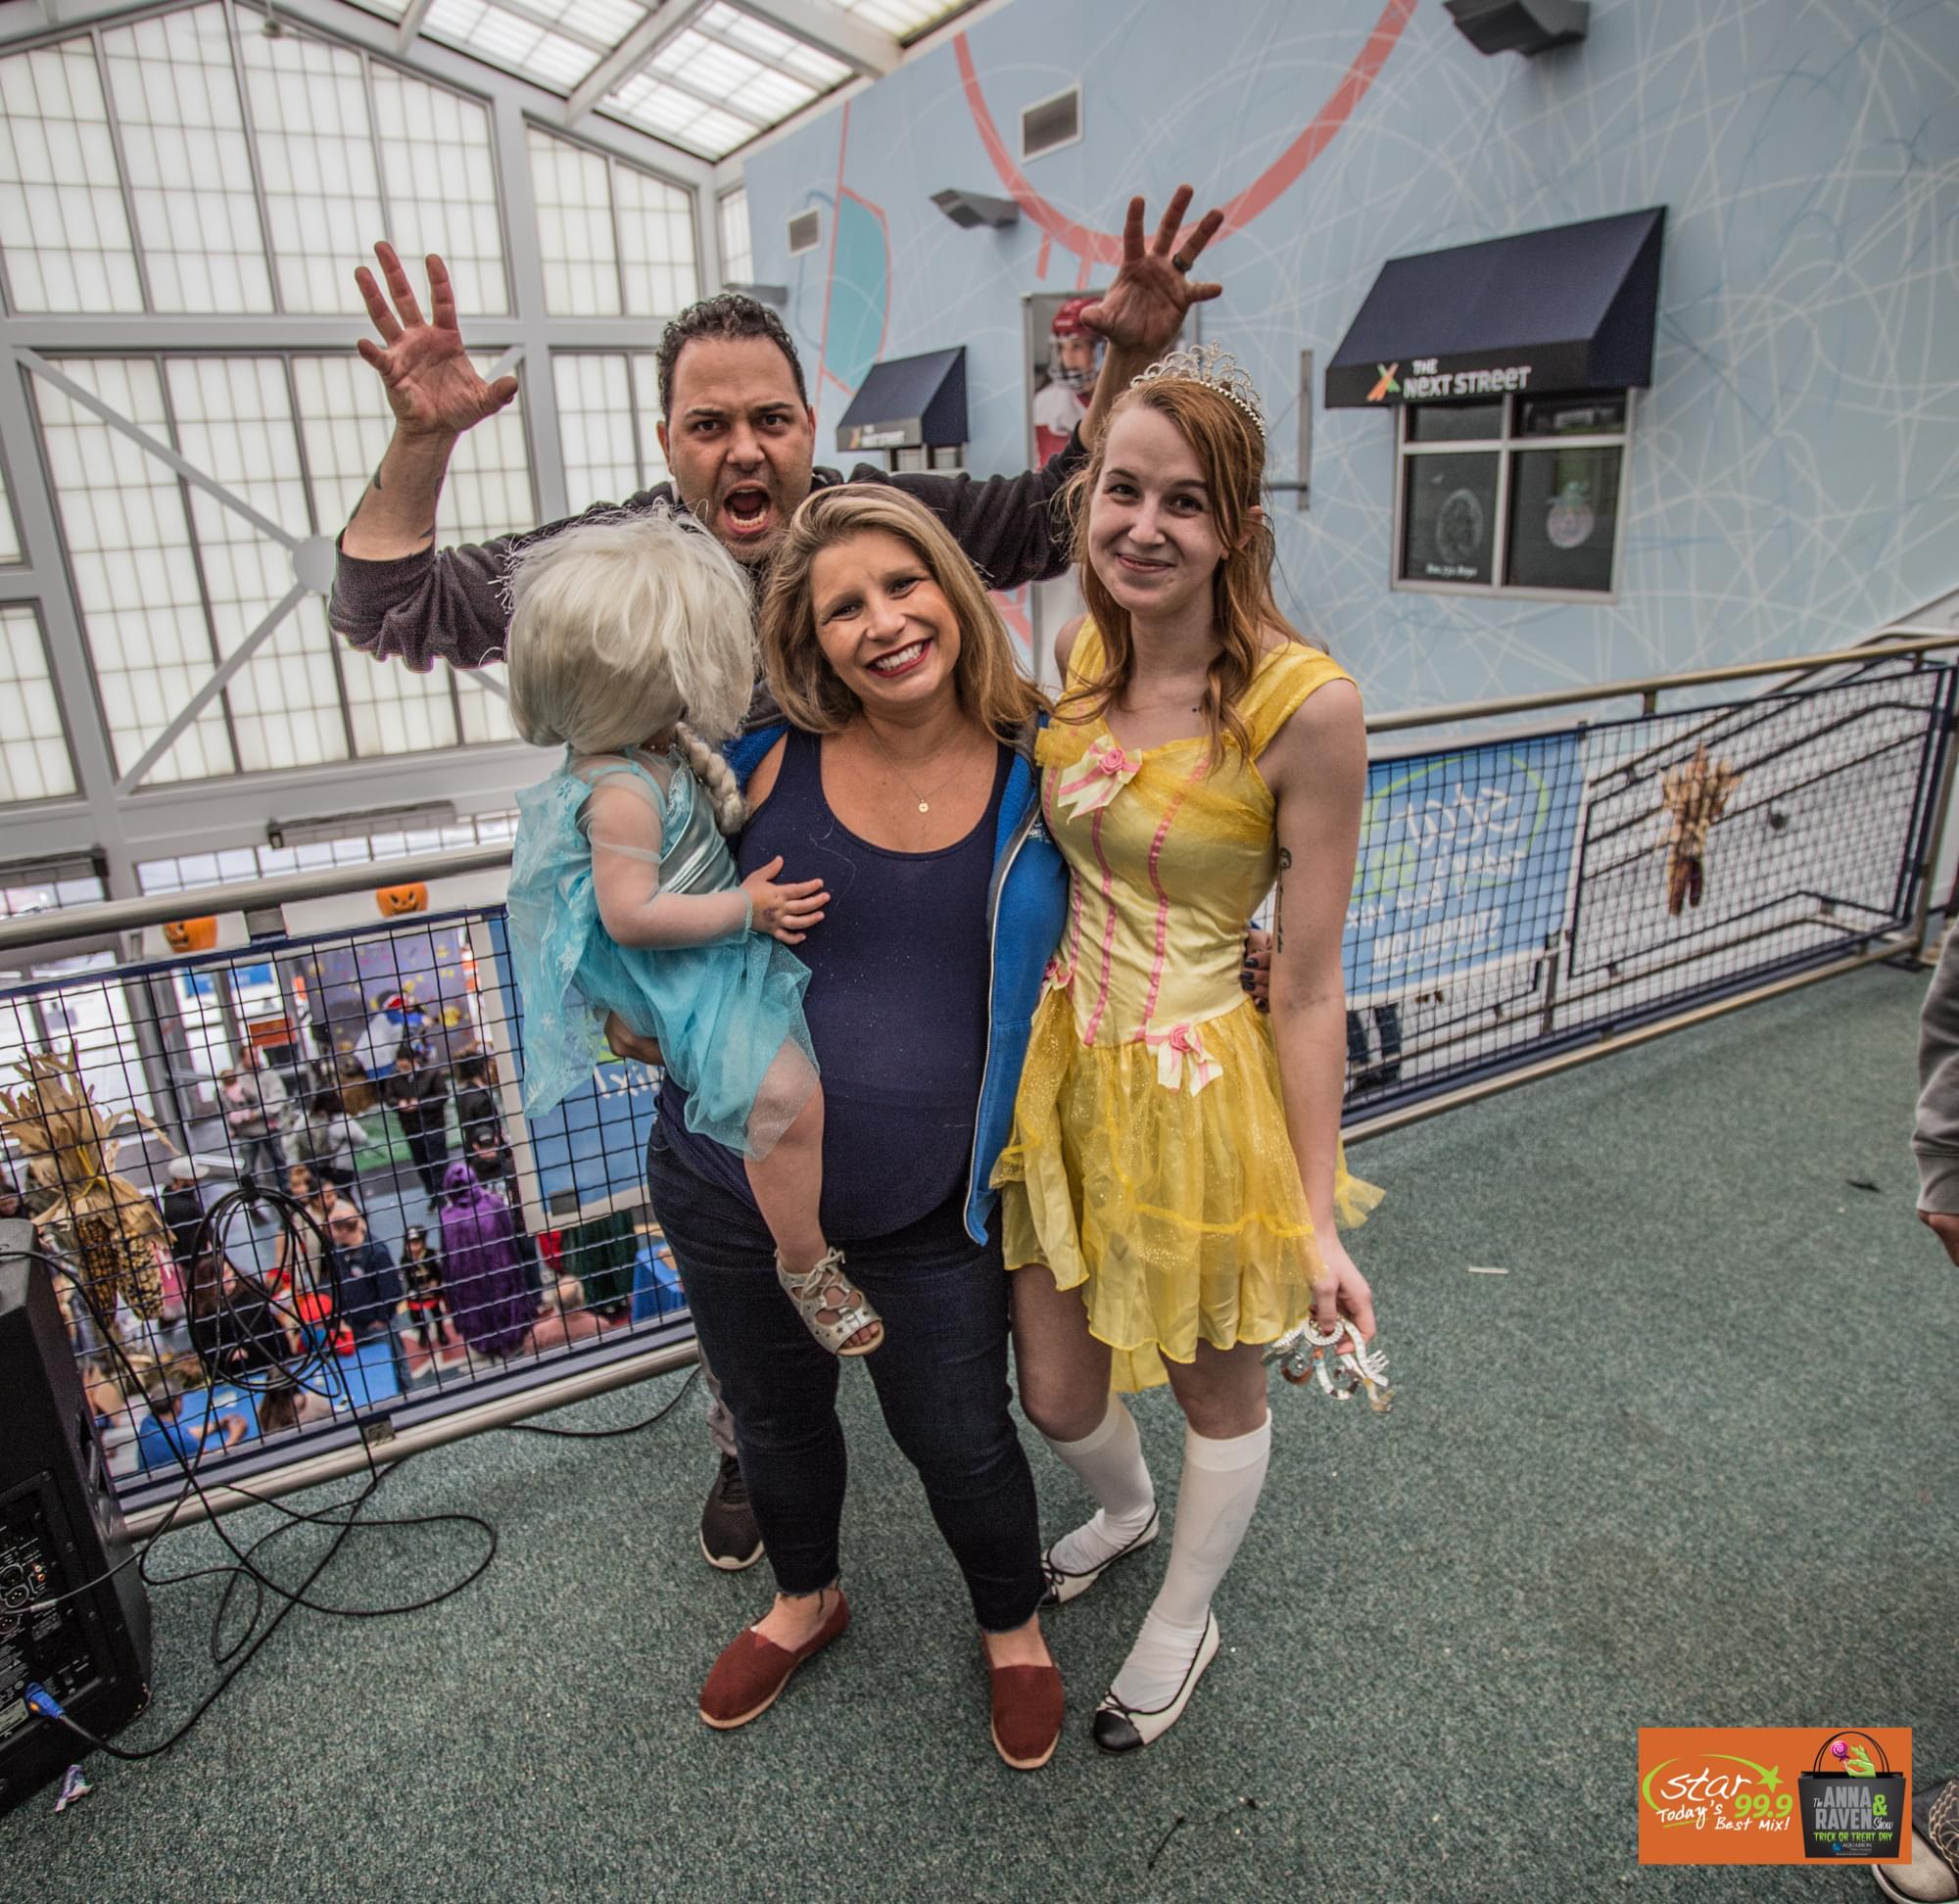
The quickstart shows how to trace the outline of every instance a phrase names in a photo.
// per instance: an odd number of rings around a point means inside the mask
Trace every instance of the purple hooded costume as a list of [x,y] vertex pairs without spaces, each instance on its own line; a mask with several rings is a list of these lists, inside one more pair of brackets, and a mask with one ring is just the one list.
[[444,1178],[447,1201],[441,1213],[444,1292],[454,1319],[471,1350],[490,1356],[504,1357],[518,1349],[533,1318],[533,1308],[516,1240],[516,1218],[507,1201],[477,1179],[467,1162],[451,1163]]

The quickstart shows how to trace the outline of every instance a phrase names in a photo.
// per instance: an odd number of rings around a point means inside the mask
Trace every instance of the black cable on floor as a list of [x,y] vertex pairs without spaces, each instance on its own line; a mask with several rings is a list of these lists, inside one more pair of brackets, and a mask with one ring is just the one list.
[[637,1434],[664,1419],[692,1390],[700,1370],[697,1362],[675,1395],[650,1415],[639,1422],[619,1427],[594,1430],[551,1427],[526,1423],[507,1424],[502,1431],[559,1438],[582,1439],[607,1439]]
[[[182,1741],[296,1608],[303,1607],[334,1618],[384,1618],[424,1610],[462,1592],[484,1574],[498,1551],[498,1530],[484,1517],[461,1512],[397,1517],[365,1517],[365,1510],[385,1479],[405,1465],[406,1457],[378,1466],[367,1450],[368,1478],[355,1497],[314,1509],[294,1509],[235,1482],[227,1490],[272,1509],[283,1520],[242,1549],[215,1511],[197,1472],[205,1446],[189,1453],[174,1440],[168,1444],[184,1474],[184,1485],[150,1541],[99,1577],[29,1606],[38,1613],[92,1590],[133,1562],[147,1585],[159,1589],[214,1577],[226,1581],[213,1619],[210,1642],[214,1665],[229,1669],[172,1735],[154,1746],[133,1749],[111,1745],[72,1720],[44,1689],[30,1686],[24,1701],[29,1710],[113,1757],[131,1762],[162,1756]],[[485,1536],[484,1552],[467,1573],[436,1593],[385,1607],[339,1606],[311,1597],[311,1592],[355,1532],[446,1524],[470,1525]],[[296,1245],[303,1220],[316,1236],[329,1281],[318,1345],[293,1362],[281,1362],[275,1370],[226,1370],[234,1385],[260,1393],[297,1381],[321,1366],[340,1322],[341,1295],[337,1262],[311,1213],[292,1197],[247,1184],[214,1203],[198,1229],[199,1252],[219,1248],[231,1218],[268,1203],[280,1216],[284,1242]],[[150,1557],[193,1494],[206,1508],[211,1529],[236,1562],[163,1576],[151,1570]],[[297,1589],[289,1588],[258,1565],[258,1556],[270,1543],[306,1524],[338,1530]],[[70,1265],[44,1254],[39,1259],[71,1283],[95,1323],[101,1346],[117,1364],[128,1393],[142,1393],[142,1384],[109,1316],[103,1315],[92,1291]],[[238,1592],[249,1583],[252,1609],[241,1634],[227,1645],[223,1631]],[[271,1299],[255,1277],[246,1292],[262,1307]],[[282,1604],[262,1629],[267,1594]],[[229,1311],[232,1296],[221,1289],[221,1304]]]
[[[389,1618],[425,1610],[464,1591],[485,1573],[500,1547],[496,1526],[486,1518],[465,1512],[372,1518],[364,1512],[385,1480],[406,1464],[408,1455],[379,1465],[363,1443],[369,1475],[357,1496],[316,1509],[294,1509],[234,1480],[225,1491],[270,1508],[283,1520],[241,1549],[212,1506],[197,1471],[204,1445],[189,1454],[173,1440],[170,1450],[184,1472],[184,1485],[149,1542],[94,1580],[30,1604],[28,1612],[41,1612],[97,1587],[133,1562],[147,1586],[160,1589],[216,1577],[226,1583],[213,1617],[209,1650],[222,1677],[173,1734],[154,1746],[131,1749],[109,1744],[72,1720],[44,1689],[31,1685],[23,1698],[30,1713],[61,1726],[94,1749],[129,1763],[163,1756],[182,1741],[296,1608],[348,1619]],[[342,1606],[311,1597],[311,1591],[355,1532],[437,1526],[446,1523],[474,1526],[486,1537],[483,1554],[464,1576],[432,1595],[386,1606]],[[283,1192],[260,1189],[249,1182],[215,1201],[198,1228],[197,1254],[218,1249],[233,1217],[268,1204],[280,1217],[283,1244],[297,1245],[302,1220],[312,1230],[328,1280],[325,1308],[314,1321],[319,1341],[309,1353],[276,1368],[222,1371],[233,1385],[261,1395],[322,1368],[341,1321],[342,1294],[335,1254],[309,1209]],[[235,1561],[165,1576],[151,1571],[150,1556],[193,1494],[205,1508],[211,1529]],[[263,1570],[257,1558],[270,1544],[304,1526],[334,1527],[333,1540],[297,1588],[289,1588]],[[142,1383],[112,1324],[100,1311],[93,1293],[70,1265],[44,1254],[40,1259],[71,1283],[95,1322],[98,1339],[119,1368],[128,1392],[142,1393]],[[607,1439],[640,1433],[666,1418],[694,1385],[697,1364],[672,1398],[644,1420],[623,1427],[592,1430],[510,1423],[508,1431],[572,1439]],[[225,1645],[224,1628],[236,1595],[249,1588],[252,1606],[241,1635]],[[262,1309],[273,1300],[258,1278],[239,1278]],[[281,1604],[261,1630],[268,1594]],[[231,1294],[220,1285],[220,1306],[235,1314]],[[199,1351],[208,1377],[219,1375]]]

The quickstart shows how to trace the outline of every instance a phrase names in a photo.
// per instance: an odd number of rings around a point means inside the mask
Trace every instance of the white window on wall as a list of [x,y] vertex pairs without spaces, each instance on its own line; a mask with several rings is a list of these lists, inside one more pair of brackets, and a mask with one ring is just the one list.
[[0,60],[0,246],[13,307],[24,312],[124,312],[144,309],[142,286],[124,208],[111,129],[93,44],[86,36]]
[[241,36],[244,70],[282,305],[287,311],[343,314],[358,309],[353,279],[355,266],[371,261],[369,247],[385,228],[373,136],[360,56],[292,31],[272,37],[248,29]]
[[1619,391],[1552,397],[1506,396],[1463,403],[1406,405],[1399,411],[1394,584],[1402,589],[1598,601],[1614,596],[1625,501],[1625,461],[1630,439],[1631,393]]
[[0,564],[15,564],[21,560],[23,551],[17,525],[4,479],[4,468],[0,468]]
[[634,411],[639,427],[639,444],[643,487],[651,487],[669,478],[671,474],[658,439],[657,426],[662,417],[656,355],[652,353],[634,353],[631,359],[634,394]]
[[528,135],[548,309],[552,314],[670,316],[698,296],[692,194],[628,165],[534,126]]
[[[309,524],[308,501],[285,364],[281,358],[263,357],[168,358],[165,368],[179,453],[268,519],[301,534]],[[301,617],[296,604],[255,650],[224,690],[239,771],[254,772],[345,759],[351,750],[333,654],[312,617]],[[214,636],[220,654],[230,655],[294,586],[288,550],[202,489],[188,494]]]
[[459,314],[503,314],[510,310],[488,113],[481,105],[377,63],[371,67],[374,113],[380,129],[385,192],[391,213],[391,240],[405,260],[416,260],[433,251],[443,257],[454,287]]
[[162,312],[268,311],[274,307],[226,16],[222,7],[206,5],[104,31],[102,44],[154,310]]
[[718,203],[719,233],[723,280],[735,282],[751,282],[754,276],[751,235],[744,188],[738,187],[722,196]]
[[657,385],[653,355],[560,351],[552,356],[568,507],[579,512],[598,502],[616,502],[666,480],[668,474],[654,429],[657,416]]
[[614,169],[625,309],[630,314],[668,318],[694,301],[698,293],[692,195],[633,167],[615,163]]
[[528,132],[534,197],[536,201],[547,308],[554,315],[611,315],[620,313],[620,284],[607,159],[600,154],[532,126]]
[[[392,417],[377,379],[362,361],[346,356],[294,357],[292,367],[315,521],[324,527],[345,523],[364,491],[392,434]],[[376,661],[343,644],[340,659],[356,754],[364,757],[438,749],[457,744],[458,732],[454,701],[445,669],[419,674],[397,663]],[[326,637],[324,605],[311,598],[298,612]]]
[[[502,697],[478,684],[471,673],[442,669],[420,676],[395,662],[375,662],[345,648],[341,659],[358,753],[364,755],[402,752],[514,737]],[[317,518],[324,525],[346,521],[385,450],[392,428],[384,398],[372,373],[355,357],[295,358],[294,369]],[[441,543],[477,542],[536,524],[537,512],[519,400],[466,433],[456,447],[443,493],[438,532]],[[486,376],[494,365],[490,357],[478,357],[476,365]]]
[[37,613],[30,604],[0,605],[0,803],[46,799],[72,794],[76,790],[71,756],[51,678]]
[[[38,378],[32,380],[47,457],[100,701],[119,774],[129,770],[210,675],[217,662],[180,484],[174,473],[123,434]],[[155,360],[144,358],[61,359],[59,369],[120,416],[163,442],[171,441],[162,380]],[[226,775],[235,770],[222,695],[210,702],[145,777],[155,784]]]

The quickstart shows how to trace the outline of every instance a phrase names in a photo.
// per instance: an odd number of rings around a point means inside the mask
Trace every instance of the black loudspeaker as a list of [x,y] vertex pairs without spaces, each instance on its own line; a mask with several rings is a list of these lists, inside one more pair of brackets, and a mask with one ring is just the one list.
[[82,1740],[50,1720],[28,1714],[22,1695],[28,1683],[44,1685],[77,1725],[100,1737],[118,1731],[148,1704],[152,1653],[149,1604],[51,1280],[27,1222],[0,1220],[0,1812],[11,1808],[86,1754]]
[[1532,57],[1551,49],[1579,42],[1587,35],[1590,10],[1586,0],[1444,0],[1458,29],[1485,56],[1514,51]]

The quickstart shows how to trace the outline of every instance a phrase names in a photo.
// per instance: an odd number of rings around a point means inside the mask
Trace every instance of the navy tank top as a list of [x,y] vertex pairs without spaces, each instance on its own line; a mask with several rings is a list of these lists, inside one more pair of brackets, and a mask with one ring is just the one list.
[[[963,1188],[970,1158],[986,1045],[988,999],[987,903],[999,808],[1013,754],[1002,746],[985,814],[965,838],[937,852],[906,853],[874,846],[843,828],[822,791],[821,738],[790,729],[776,785],[745,831],[736,856],[742,878],[781,854],[784,881],[823,880],[832,895],[825,920],[795,950],[812,974],[803,1005],[825,1095],[823,1227],[837,1242],[887,1235],[928,1215]],[[658,1101],[667,1141],[689,1168],[752,1203],[741,1156],[686,1128],[679,1089],[668,1079]]]

